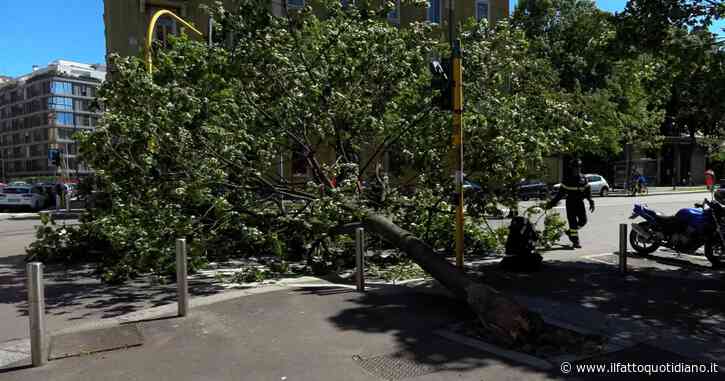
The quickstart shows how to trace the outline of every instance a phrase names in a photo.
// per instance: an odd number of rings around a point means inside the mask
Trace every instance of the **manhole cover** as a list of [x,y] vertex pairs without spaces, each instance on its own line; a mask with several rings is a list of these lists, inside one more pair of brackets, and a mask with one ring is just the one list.
[[75,356],[142,345],[143,341],[141,333],[135,324],[129,324],[116,327],[71,333],[51,337],[49,358],[52,360]]
[[353,356],[353,359],[356,360],[361,367],[371,374],[383,379],[392,381],[421,376],[441,370],[441,366],[426,364],[422,364],[414,360],[411,355],[405,352],[394,353],[370,357]]

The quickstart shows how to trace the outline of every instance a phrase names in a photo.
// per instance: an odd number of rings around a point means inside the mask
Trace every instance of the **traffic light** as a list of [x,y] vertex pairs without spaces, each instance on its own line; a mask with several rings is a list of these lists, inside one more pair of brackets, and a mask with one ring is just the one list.
[[453,85],[452,80],[450,59],[443,59],[440,61],[436,60],[430,61],[430,70],[432,75],[431,84],[432,90],[437,90],[438,94],[434,95],[432,102],[434,107],[436,107],[441,110],[445,110],[452,111],[453,105],[453,94],[452,89]]
[[60,151],[57,149],[49,149],[48,152],[48,158],[49,164],[58,167],[60,166]]

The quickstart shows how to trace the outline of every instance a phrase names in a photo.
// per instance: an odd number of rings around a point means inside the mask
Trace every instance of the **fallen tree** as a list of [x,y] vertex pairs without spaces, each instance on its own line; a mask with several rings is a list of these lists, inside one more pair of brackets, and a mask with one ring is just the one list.
[[[79,135],[81,156],[97,173],[99,191],[109,194],[109,204],[83,219],[80,233],[52,235],[68,245],[67,241],[102,240],[101,279],[120,283],[142,272],[174,273],[173,240],[187,237],[191,270],[208,261],[231,256],[270,255],[287,261],[305,258],[312,264],[327,264],[333,255],[345,255],[343,240],[330,233],[336,226],[359,222],[404,252],[443,285],[468,302],[485,326],[509,343],[524,340],[537,333],[541,320],[510,298],[485,285],[472,281],[432,249],[444,250],[451,241],[452,213],[448,201],[453,190],[449,166],[450,114],[431,107],[429,56],[447,52],[428,23],[401,29],[353,5],[342,9],[338,1],[326,1],[325,19],[308,10],[280,19],[268,13],[266,0],[243,0],[238,11],[213,10],[216,40],[212,46],[180,36],[154,52],[154,71],[149,74],[139,58],[109,56],[112,72],[99,93],[99,101],[105,108],[104,118],[94,132]],[[577,145],[584,146],[597,129],[577,134],[590,125],[582,122],[556,90],[555,77],[544,60],[528,58],[524,34],[503,24],[497,30],[480,23],[464,34],[467,53],[466,139],[477,150],[467,150],[464,167],[499,189],[510,189],[552,149],[572,145],[569,136],[578,136]],[[485,237],[477,221],[466,225],[467,248],[474,251]],[[49,242],[30,249],[47,254],[59,246]],[[468,212],[486,209],[471,202]],[[387,173],[381,169],[386,158],[391,165]],[[476,199],[483,204],[502,200]],[[513,198],[504,192],[503,202]]]
[[531,312],[511,298],[486,285],[472,281],[463,270],[456,267],[424,242],[380,215],[370,214],[365,218],[363,223],[366,228],[394,244],[429,274],[459,298],[466,300],[485,328],[491,331],[500,339],[509,344],[525,342],[537,335],[541,325],[541,318],[536,314]]

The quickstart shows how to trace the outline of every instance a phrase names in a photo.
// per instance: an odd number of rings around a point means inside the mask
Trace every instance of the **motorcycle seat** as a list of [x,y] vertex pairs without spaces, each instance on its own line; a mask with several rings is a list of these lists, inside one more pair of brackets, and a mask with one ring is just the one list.
[[657,223],[667,228],[673,228],[677,227],[681,224],[680,223],[679,219],[675,216],[671,216],[665,215],[658,213],[656,213],[655,216]]

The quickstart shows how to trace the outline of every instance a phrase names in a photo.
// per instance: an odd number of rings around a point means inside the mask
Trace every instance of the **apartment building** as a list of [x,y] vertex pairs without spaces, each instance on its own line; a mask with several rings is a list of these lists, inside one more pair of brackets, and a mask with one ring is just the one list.
[[[122,56],[133,56],[143,52],[148,25],[153,14],[160,9],[168,9],[192,23],[200,30],[206,33],[208,29],[208,16],[200,6],[213,4],[215,0],[104,0],[104,16],[107,54],[116,53]],[[398,0],[396,9],[390,12],[387,18],[391,23],[404,27],[415,21],[427,21],[439,25],[445,31],[448,24],[448,0],[429,0],[428,8],[418,8],[410,6],[402,6]],[[454,0],[455,18],[456,25],[470,18],[480,19],[485,18],[494,23],[509,16],[509,0]],[[310,4],[314,7],[314,0],[269,0],[270,12],[281,17],[288,12],[298,10]],[[170,34],[178,34],[183,28],[171,17],[162,17],[158,22],[154,32],[154,39],[163,40]],[[224,6],[232,10],[236,0],[223,0]],[[345,4],[354,0],[341,0]]]
[[91,171],[77,160],[77,142],[71,138],[74,133],[83,130],[93,130],[98,123],[101,114],[91,108],[91,104],[101,83],[105,79],[106,71],[105,66],[100,64],[92,65],[68,61],[58,60],[43,68],[34,67],[32,73],[16,78],[6,78],[0,82],[0,178],[7,179],[50,177],[60,174],[60,169],[48,162],[49,149],[58,149],[62,154],[63,167],[73,175],[82,176]]

